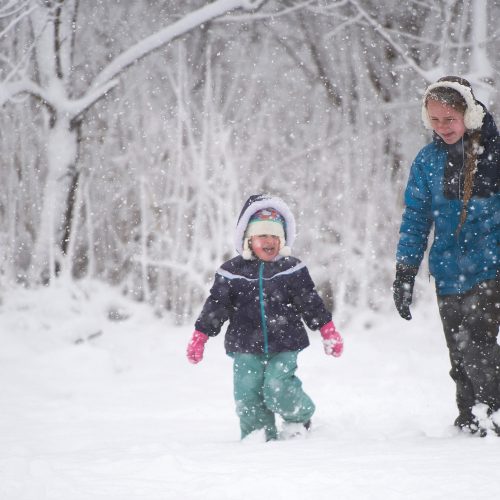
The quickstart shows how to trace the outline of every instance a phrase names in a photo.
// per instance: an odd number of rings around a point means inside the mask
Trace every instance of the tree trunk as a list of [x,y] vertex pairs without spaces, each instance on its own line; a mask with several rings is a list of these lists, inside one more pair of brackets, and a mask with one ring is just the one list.
[[40,218],[31,268],[32,279],[36,282],[48,283],[62,270],[63,258],[71,236],[72,208],[77,179],[76,162],[78,154],[78,129],[71,126],[70,120],[65,116],[52,116],[47,131],[47,171],[45,180],[42,200],[39,209]]

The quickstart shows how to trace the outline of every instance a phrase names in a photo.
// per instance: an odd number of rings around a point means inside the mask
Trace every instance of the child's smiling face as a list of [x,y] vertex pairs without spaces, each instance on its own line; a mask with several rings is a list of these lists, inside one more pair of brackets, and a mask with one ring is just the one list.
[[464,113],[446,104],[430,99],[429,100],[426,107],[430,122],[433,129],[443,140],[447,144],[454,144],[462,138],[466,130],[464,123]]
[[263,261],[269,262],[274,260],[279,253],[280,247],[280,240],[278,236],[270,235],[255,235],[250,238],[250,247],[257,258]]

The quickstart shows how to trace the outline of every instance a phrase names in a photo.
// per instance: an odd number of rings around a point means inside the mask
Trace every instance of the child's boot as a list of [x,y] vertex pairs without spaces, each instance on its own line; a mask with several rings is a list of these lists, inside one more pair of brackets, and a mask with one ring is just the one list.
[[280,439],[286,440],[287,439],[295,438],[299,437],[303,437],[307,435],[311,428],[311,421],[309,420],[303,423],[293,422],[284,422],[280,434]]

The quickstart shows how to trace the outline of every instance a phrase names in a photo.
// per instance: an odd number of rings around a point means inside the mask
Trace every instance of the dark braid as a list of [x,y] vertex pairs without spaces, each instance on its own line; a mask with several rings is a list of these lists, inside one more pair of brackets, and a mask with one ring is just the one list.
[[464,180],[463,203],[459,223],[456,232],[458,236],[467,217],[467,207],[473,193],[474,183],[474,177],[477,170],[478,156],[480,152],[480,145],[481,135],[480,130],[474,130],[469,133],[470,139],[467,151],[465,151],[465,165]]

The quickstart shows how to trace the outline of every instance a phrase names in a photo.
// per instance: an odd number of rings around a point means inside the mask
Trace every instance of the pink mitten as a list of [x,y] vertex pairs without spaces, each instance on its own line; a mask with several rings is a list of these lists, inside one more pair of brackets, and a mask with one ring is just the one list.
[[187,355],[188,359],[191,363],[195,364],[199,362],[203,359],[204,347],[209,337],[205,334],[197,330],[195,330],[189,343],[187,347]]
[[321,327],[320,330],[323,341],[324,350],[327,355],[333,355],[334,357],[338,357],[342,354],[343,350],[343,340],[340,334],[336,329],[332,321],[331,321]]

